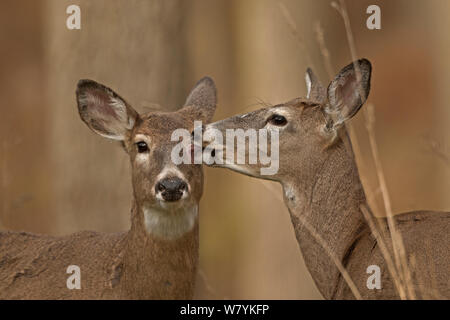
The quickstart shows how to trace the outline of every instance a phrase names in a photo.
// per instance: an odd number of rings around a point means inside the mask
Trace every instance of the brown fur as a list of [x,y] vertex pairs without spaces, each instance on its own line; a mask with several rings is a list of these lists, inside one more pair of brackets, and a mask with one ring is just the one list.
[[[131,214],[131,227],[129,231],[115,234],[107,234],[85,231],[62,237],[56,237],[18,232],[0,232],[0,298],[5,299],[190,299],[193,295],[198,259],[198,217],[191,229],[179,237],[167,239],[149,233],[144,221],[144,208],[157,208],[169,216],[178,212],[164,211],[155,195],[155,186],[158,176],[170,161],[171,148],[178,142],[171,142],[172,131],[181,127],[192,131],[194,119],[209,121],[215,110],[216,97],[215,86],[211,79],[205,77],[194,88],[182,109],[173,113],[151,112],[140,116],[123,99],[108,88],[89,80],[80,81],[77,92],[78,101],[81,118],[94,131],[104,136],[116,138],[122,142],[129,155],[132,169],[133,199]],[[180,207],[198,205],[203,191],[203,174],[201,166],[183,164],[177,167],[187,181],[189,191],[186,199],[177,201]],[[67,289],[66,282],[69,276],[66,272],[68,265],[78,265],[81,271],[81,289]],[[138,134],[144,136],[149,146],[148,161],[144,163],[136,161],[137,151],[135,138]],[[109,98],[120,99],[119,104],[114,106]]]
[[[363,82],[359,89],[355,82],[353,63],[344,68],[326,90],[313,75],[311,70],[307,70],[307,79],[310,83],[307,99],[296,99],[287,103],[251,112],[244,117],[236,116],[207,125],[205,130],[216,129],[225,134],[225,129],[261,129],[267,127],[267,122],[273,114],[282,114],[287,120],[287,124],[279,129],[279,150],[280,160],[278,173],[271,176],[260,175],[261,164],[251,165],[247,164],[234,166],[220,165],[254,177],[278,181],[283,185],[284,200],[289,210],[298,243],[308,268],[319,290],[326,299],[351,299],[355,298],[337,267],[315,237],[301,222],[301,218],[306,219],[322,238],[348,271],[362,297],[368,299],[395,299],[399,298],[379,247],[361,211],[361,205],[368,205],[351,148],[346,148],[341,137],[347,138],[343,123],[357,112],[368,96],[370,85],[370,63],[366,60],[359,60]],[[450,213],[419,211],[396,216],[397,227],[403,238],[410,268],[413,273],[413,283],[418,297],[439,297],[450,298],[450,285],[449,280],[450,262],[448,250],[450,246]],[[369,290],[365,284],[370,275],[365,272],[369,265],[379,265],[382,273],[381,290]],[[353,88],[362,90],[362,94],[356,95]],[[330,106],[330,94],[336,103]],[[385,243],[392,243],[388,237]],[[410,262],[415,260],[415,266]]]
[[[174,241],[165,241],[153,238],[142,232],[131,231],[114,234],[107,234],[85,231],[64,237],[55,237],[14,232],[0,232],[0,250],[2,254],[0,260],[0,298],[6,299],[192,299],[198,256],[198,225],[190,233]],[[68,265],[78,265],[81,270],[81,290],[69,290],[66,285],[66,281],[69,276],[66,272]]]
[[[321,293],[328,299],[353,299],[354,297],[339,271],[316,240],[303,226],[298,219],[298,215],[306,215],[308,221],[327,243],[345,266],[364,299],[398,299],[399,297],[387,268],[386,261],[360,210],[360,205],[365,204],[366,200],[354,159],[344,147],[340,140],[328,153],[330,154],[322,164],[311,171],[309,177],[300,183],[294,178],[302,168],[298,166],[292,168],[293,177],[282,182],[284,189],[294,185],[293,198],[284,198],[289,209],[298,242],[308,268]],[[442,212],[418,211],[396,216],[397,228],[403,238],[407,257],[416,259],[416,265],[408,264],[414,274],[413,284],[419,297],[450,297],[450,289],[448,278],[450,263],[448,255],[450,224],[450,214]],[[371,265],[379,265],[382,277],[382,290],[369,290],[365,284],[369,275],[365,271]],[[391,243],[389,236],[384,242]],[[381,219],[383,224],[387,224],[385,219]]]

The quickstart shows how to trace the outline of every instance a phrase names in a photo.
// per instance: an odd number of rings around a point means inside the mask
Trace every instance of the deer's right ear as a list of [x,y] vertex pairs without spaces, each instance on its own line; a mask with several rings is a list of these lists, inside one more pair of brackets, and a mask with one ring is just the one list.
[[91,80],[80,80],[78,83],[76,93],[79,113],[81,118],[88,126],[93,131],[102,136],[119,141],[123,141],[128,133],[134,126],[139,117],[138,113],[123,99],[111,89],[96,82]]
[[326,99],[326,90],[320,81],[315,75],[312,70],[313,69],[307,68],[305,75],[305,80],[307,88],[307,99],[318,102],[319,103],[323,103]]
[[[371,69],[371,63],[366,59],[361,59],[350,64],[343,68],[330,84],[328,88],[328,99],[329,103],[325,111],[333,118],[334,126],[338,126],[355,115],[366,101],[370,91]],[[360,74],[358,78],[356,67],[358,67]]]
[[187,110],[197,120],[202,120],[208,123],[211,121],[215,112],[217,101],[217,96],[215,83],[210,77],[205,77],[200,80],[196,84],[187,98],[183,108],[183,110]]

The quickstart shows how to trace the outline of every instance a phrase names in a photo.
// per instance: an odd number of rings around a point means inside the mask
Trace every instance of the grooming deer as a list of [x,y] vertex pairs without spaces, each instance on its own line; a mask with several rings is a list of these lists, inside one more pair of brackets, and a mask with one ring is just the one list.
[[[203,190],[203,173],[201,165],[182,164],[177,166],[171,162],[172,147],[178,142],[172,142],[171,135],[175,129],[184,128],[192,131],[195,120],[206,122],[210,121],[215,111],[216,101],[216,89],[213,81],[206,77],[199,81],[188,97],[184,106],[176,112],[150,112],[140,115],[122,98],[110,89],[91,80],[80,80],[76,92],[79,114],[90,129],[103,137],[119,141],[130,157],[132,176],[133,198],[131,212],[131,229],[126,232],[112,234],[84,231],[62,237],[57,237],[19,232],[0,232],[0,298],[9,299],[192,299],[198,260],[199,240],[198,209]],[[68,289],[66,282],[69,276],[66,272],[69,265],[79,266],[81,273],[81,289]]]
[[[343,68],[326,89],[309,68],[306,73],[307,97],[233,117],[207,125],[204,130],[203,145],[212,158],[228,158],[230,153],[236,154],[236,146],[229,150],[215,138],[218,130],[224,137],[228,130],[242,129],[246,132],[250,129],[258,130],[265,129],[269,132],[279,132],[279,169],[274,175],[261,175],[262,163],[251,164],[226,161],[222,164],[215,162],[212,166],[228,168],[249,176],[277,181],[282,185],[285,203],[289,210],[296,237],[307,267],[323,297],[327,299],[355,299],[354,295],[334,260],[311,230],[315,230],[340,263],[347,271],[361,297],[365,299],[396,299],[400,297],[382,251],[361,210],[367,203],[351,147],[344,123],[356,114],[369,96],[372,66],[368,60],[362,59]],[[450,243],[450,214],[446,212],[416,211],[394,216],[397,230],[402,236],[412,275],[411,279],[418,298],[423,291],[434,292],[436,297],[450,298],[450,283],[449,279],[450,265],[449,253]],[[381,273],[381,289],[369,289],[367,268],[372,265],[379,266]],[[392,243],[388,229],[384,227],[387,246]],[[244,140],[246,158],[258,151],[250,151]],[[264,148],[264,153],[273,144],[269,141]],[[382,226],[386,226],[385,219],[378,219]],[[311,228],[305,228],[305,220]]]

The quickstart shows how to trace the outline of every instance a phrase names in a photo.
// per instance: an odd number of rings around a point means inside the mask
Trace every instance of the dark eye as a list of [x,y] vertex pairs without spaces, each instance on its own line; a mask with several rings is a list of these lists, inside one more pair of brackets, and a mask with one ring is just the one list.
[[270,116],[268,120],[266,121],[269,123],[276,126],[283,126],[287,124],[287,119],[283,116],[275,114],[271,116]]
[[136,143],[137,147],[139,153],[143,153],[148,151],[149,149],[147,143],[143,141],[141,141]]

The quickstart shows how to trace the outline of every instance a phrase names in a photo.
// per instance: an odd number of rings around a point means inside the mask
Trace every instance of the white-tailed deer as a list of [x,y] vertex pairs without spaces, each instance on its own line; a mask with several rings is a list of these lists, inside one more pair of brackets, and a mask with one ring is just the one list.
[[[261,163],[254,164],[230,162],[213,166],[225,167],[250,176],[278,181],[282,184],[285,203],[289,209],[297,240],[307,266],[320,292],[326,299],[353,299],[354,295],[323,245],[323,241],[348,273],[364,299],[395,299],[399,297],[384,256],[361,210],[361,206],[368,205],[351,148],[345,146],[344,141],[348,137],[343,124],[356,114],[366,100],[370,91],[371,63],[363,59],[344,67],[325,90],[309,68],[306,74],[308,94],[306,99],[299,98],[288,102],[230,118],[207,125],[204,134],[204,146],[214,150],[213,157],[223,157],[229,152],[234,154],[236,150],[230,150],[215,140],[217,130],[225,137],[228,129],[257,130],[266,129],[270,132],[278,131],[279,137],[279,168],[277,173],[272,175],[261,175]],[[397,229],[402,235],[410,268],[413,273],[411,279],[418,298],[423,291],[433,292],[438,297],[450,298],[450,284],[449,280],[450,264],[449,254],[450,240],[450,214],[442,212],[417,211],[395,216]],[[370,275],[366,272],[371,265],[379,266],[381,273],[381,289],[367,287],[367,281]],[[360,73],[355,72],[355,64],[359,65]],[[246,156],[251,155],[246,144]],[[269,149],[264,142],[264,152]],[[305,227],[304,221],[308,222],[309,228]],[[316,236],[310,230],[317,230]],[[389,237],[385,243],[392,243]]]
[[[198,208],[203,189],[203,174],[201,165],[182,164],[175,167],[171,160],[171,151],[176,142],[172,142],[171,135],[175,129],[184,128],[192,131],[196,119],[207,123],[214,114],[216,103],[216,91],[214,83],[210,78],[202,78],[189,95],[183,108],[176,112],[151,112],[140,115],[123,99],[109,88],[90,80],[81,80],[76,91],[79,114],[91,130],[104,137],[120,141],[130,157],[132,172],[133,200],[131,212],[131,227],[129,231],[115,234],[107,234],[85,231],[62,237],[56,237],[18,232],[0,232],[0,298],[16,299],[192,299],[198,259]],[[80,267],[81,289],[70,289],[66,285],[70,275],[66,271],[71,264]]]

